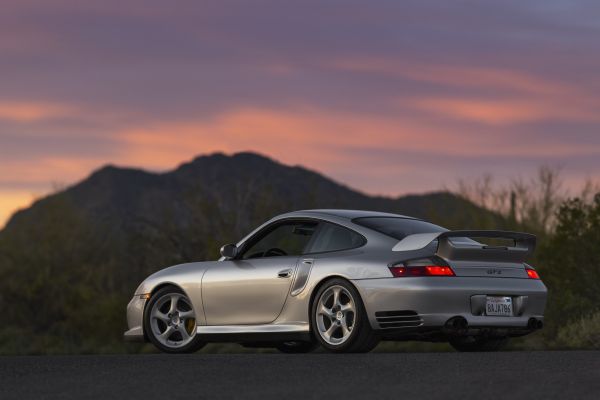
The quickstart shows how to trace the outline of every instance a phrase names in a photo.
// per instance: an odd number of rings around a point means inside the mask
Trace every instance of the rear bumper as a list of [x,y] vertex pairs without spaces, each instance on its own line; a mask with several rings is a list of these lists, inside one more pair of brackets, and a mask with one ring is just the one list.
[[[361,294],[372,328],[376,330],[413,330],[441,329],[452,317],[463,317],[467,322],[469,327],[486,328],[503,328],[519,330],[526,330],[531,317],[543,322],[547,293],[545,285],[539,280],[510,278],[462,277],[417,277],[413,278],[393,278],[354,280],[353,282]],[[488,295],[509,296],[513,298],[514,315],[510,317],[501,317],[485,316],[480,302]],[[407,326],[384,326],[381,315],[397,311],[412,312],[415,317],[407,317]]]

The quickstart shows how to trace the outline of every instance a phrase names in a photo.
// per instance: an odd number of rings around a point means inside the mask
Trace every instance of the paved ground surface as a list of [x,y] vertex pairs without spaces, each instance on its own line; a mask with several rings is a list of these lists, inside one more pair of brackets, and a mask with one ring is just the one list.
[[307,355],[263,354],[201,354],[185,356],[156,355],[0,357],[0,399],[117,399],[122,398],[161,399],[236,398],[265,399],[334,399],[353,398],[490,399],[600,399],[600,352],[505,352],[472,354],[448,353],[381,353],[354,355],[311,354]]

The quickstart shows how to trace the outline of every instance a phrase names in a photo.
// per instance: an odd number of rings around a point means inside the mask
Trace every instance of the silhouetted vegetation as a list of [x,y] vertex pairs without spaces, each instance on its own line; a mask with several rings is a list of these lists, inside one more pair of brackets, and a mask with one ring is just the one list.
[[556,345],[567,347],[591,347],[600,348],[600,199],[600,192],[590,203],[578,198],[567,200],[561,205],[557,215],[556,229],[543,243],[538,254],[540,270],[552,296],[548,309],[547,319],[552,322],[544,335],[552,342],[557,334]]
[[[149,347],[124,344],[121,336],[125,328],[125,307],[138,284],[152,272],[177,263],[215,259],[222,244],[235,241],[272,216],[290,210],[312,208],[353,208],[383,210],[422,217],[451,228],[481,228],[528,229],[532,223],[524,217],[508,217],[503,209],[493,212],[449,192],[397,198],[370,197],[335,183],[316,173],[300,168],[283,166],[261,156],[246,153],[228,157],[220,155],[199,158],[167,174],[152,174],[141,171],[111,167],[103,168],[79,184],[36,202],[30,209],[17,213],[0,233],[0,307],[3,311],[3,323],[0,327],[0,353],[71,353],[143,351]],[[536,217],[537,226],[530,229],[540,233],[540,247],[532,264],[538,266],[551,291],[547,329],[533,337],[536,346],[588,347],[592,337],[598,337],[600,230],[600,196],[594,201],[568,200],[551,216]],[[585,327],[574,331],[569,325]]]

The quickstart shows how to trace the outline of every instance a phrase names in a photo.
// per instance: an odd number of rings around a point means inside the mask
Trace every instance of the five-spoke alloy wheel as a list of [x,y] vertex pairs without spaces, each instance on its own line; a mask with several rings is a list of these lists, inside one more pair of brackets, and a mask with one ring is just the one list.
[[318,299],[316,321],[319,333],[323,340],[332,345],[338,345],[344,343],[351,335],[354,324],[356,313],[356,306],[351,294],[343,286],[335,285],[327,288]]
[[312,306],[311,323],[314,335],[325,349],[335,352],[368,352],[377,345],[378,339],[372,330],[367,319],[363,304],[359,294],[352,284],[343,279],[336,278],[326,282],[316,293]]
[[186,353],[195,351],[204,346],[204,342],[199,339],[196,334],[196,323],[195,314],[191,302],[185,294],[179,289],[172,286],[168,286],[157,291],[150,299],[145,308],[144,329],[149,340],[161,350],[170,353]]

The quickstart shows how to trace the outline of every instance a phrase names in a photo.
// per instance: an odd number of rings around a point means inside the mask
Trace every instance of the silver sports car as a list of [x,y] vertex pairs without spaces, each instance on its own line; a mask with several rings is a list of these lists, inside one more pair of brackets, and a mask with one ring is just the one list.
[[502,231],[451,231],[422,220],[389,213],[345,210],[307,210],[280,215],[263,224],[236,244],[227,244],[221,248],[222,257],[217,261],[187,263],[166,268],[151,275],[138,287],[127,308],[128,329],[125,339],[150,341],[163,352],[178,353],[195,351],[208,342],[234,342],[253,347],[275,347],[281,351],[291,353],[309,352],[319,345],[332,352],[368,352],[381,340],[447,341],[459,351],[496,351],[511,337],[526,335],[542,327],[547,290],[535,270],[523,261],[534,251],[536,240],[531,234]]

